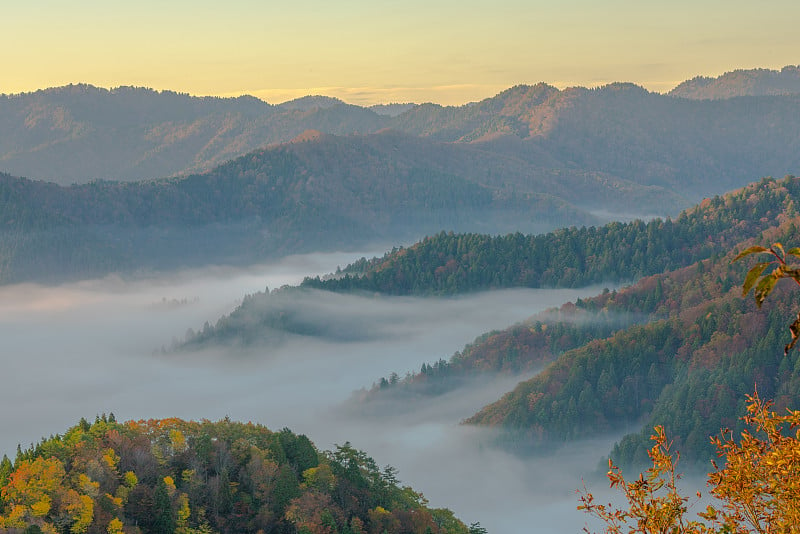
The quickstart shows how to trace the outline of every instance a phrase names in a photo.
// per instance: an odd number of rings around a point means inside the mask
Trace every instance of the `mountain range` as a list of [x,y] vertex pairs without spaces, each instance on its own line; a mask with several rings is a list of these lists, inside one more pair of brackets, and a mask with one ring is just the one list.
[[451,108],[432,104],[361,108],[327,97],[307,97],[275,106],[251,97],[227,98],[199,97],[127,86],[109,90],[86,85],[74,85],[0,97],[0,163],[0,169],[10,174],[65,184],[104,180],[141,180],[206,171],[228,160],[271,145],[289,142],[307,130],[355,137],[389,128],[426,140],[473,145],[503,157],[511,167],[520,160],[540,170],[598,175],[647,186],[664,187],[684,198],[684,207],[707,196],[745,185],[753,176],[768,175],[780,176],[793,171],[797,163],[797,91],[782,90],[779,97],[758,85],[743,88],[739,78],[791,80],[797,69],[789,66],[782,71],[738,71],[705,83],[753,98],[688,100],[688,84],[699,85],[698,79],[684,83],[668,95],[654,94],[632,84],[613,84],[595,89],[573,88],[561,90],[545,84],[514,87],[482,101]]
[[[341,250],[410,242],[443,230],[495,234],[511,232],[540,233],[559,227],[603,224],[607,220],[672,215],[700,200],[741,186],[758,176],[794,174],[800,166],[800,96],[787,94],[699,100],[653,93],[635,85],[618,83],[595,89],[558,89],[542,83],[532,86],[516,86],[483,101],[453,108],[432,104],[361,108],[327,97],[311,96],[274,106],[251,97],[211,98],[129,87],[108,90],[79,84],[0,98],[0,168],[6,172],[0,180],[0,282],[71,279],[115,272],[134,272],[217,263],[247,263],[312,250]],[[741,76],[725,76],[714,82],[731,88]],[[794,72],[789,66],[779,74],[782,80]]]

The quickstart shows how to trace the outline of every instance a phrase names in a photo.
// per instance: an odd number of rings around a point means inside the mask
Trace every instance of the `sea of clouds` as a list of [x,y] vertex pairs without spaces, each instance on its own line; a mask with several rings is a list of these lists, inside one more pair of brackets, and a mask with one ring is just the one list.
[[[64,431],[81,419],[113,412],[118,420],[172,417],[215,420],[223,418],[261,423],[275,430],[286,427],[309,436],[321,450],[349,441],[384,465],[397,467],[401,481],[422,492],[434,507],[449,507],[467,523],[478,521],[493,534],[579,532],[588,519],[575,510],[581,477],[592,473],[613,444],[614,436],[572,445],[542,457],[517,457],[494,446],[494,431],[462,426],[460,422],[528,376],[488,376],[435,399],[414,402],[402,410],[364,413],[349,408],[354,391],[370,386],[382,376],[418,371],[422,363],[447,358],[482,333],[511,325],[543,309],[600,292],[598,287],[575,290],[511,290],[481,293],[457,298],[396,298],[315,294],[316,307],[355,321],[377,335],[346,342],[296,336],[273,346],[225,347],[189,352],[161,351],[191,328],[196,330],[234,309],[245,294],[300,282],[304,276],[328,273],[360,256],[356,254],[318,254],[287,258],[277,263],[242,269],[220,267],[164,274],[145,279],[104,278],[54,286],[28,284],[0,287],[0,324],[2,384],[0,391],[0,454],[14,455],[18,444],[26,447],[44,437]],[[592,481],[599,490],[606,484]]]

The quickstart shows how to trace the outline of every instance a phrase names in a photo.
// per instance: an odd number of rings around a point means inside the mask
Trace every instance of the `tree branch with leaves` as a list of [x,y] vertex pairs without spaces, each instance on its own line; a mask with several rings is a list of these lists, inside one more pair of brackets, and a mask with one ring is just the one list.
[[[790,266],[786,259],[790,256],[800,259],[800,248],[792,248],[786,251],[781,243],[775,243],[769,248],[758,246],[752,246],[741,252],[734,258],[733,262],[754,254],[767,254],[772,256],[772,260],[755,264],[747,273],[742,289],[742,297],[746,296],[753,288],[756,305],[760,308],[765,300],[773,290],[780,279],[791,279],[800,286],[800,267]],[[791,339],[790,343],[785,346],[784,352],[785,356],[793,349],[800,335],[800,311],[790,327]]]

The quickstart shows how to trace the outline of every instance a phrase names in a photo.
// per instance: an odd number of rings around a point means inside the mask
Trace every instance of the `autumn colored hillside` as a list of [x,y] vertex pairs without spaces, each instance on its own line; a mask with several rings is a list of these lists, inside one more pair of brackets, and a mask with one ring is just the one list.
[[30,449],[19,451],[13,463],[5,456],[0,464],[0,530],[11,533],[49,532],[94,533],[231,533],[266,532],[347,533],[388,532],[469,534],[484,531],[474,524],[472,531],[446,509],[429,509],[423,496],[399,484],[396,471],[389,467],[381,470],[370,457],[346,443],[331,451],[319,452],[306,437],[285,429],[275,433],[260,425],[237,423],[228,420],[193,422],[176,419],[118,422],[104,415],[91,424],[84,420],[62,434],[42,441]]
[[[797,405],[800,374],[796,356],[783,356],[783,346],[790,340],[786,321],[800,302],[795,294],[781,292],[769,309],[757,309],[754,303],[741,297],[739,288],[747,269],[730,263],[736,251],[727,255],[702,262],[681,270],[650,278],[616,294],[615,299],[642,299],[654,294],[651,322],[622,329],[607,338],[598,338],[581,347],[564,352],[540,374],[467,420],[473,424],[499,425],[508,430],[510,439],[517,445],[577,439],[599,432],[611,432],[632,425],[642,425],[642,432],[626,436],[612,454],[625,464],[645,462],[651,428],[662,423],[687,461],[706,461],[714,453],[707,437],[726,427],[737,429],[744,396],[756,386],[760,394],[775,399],[779,407]],[[795,218],[764,234],[765,241],[790,240],[800,227],[800,218]],[[582,305],[590,307],[598,303],[589,300]],[[613,309],[604,304],[599,312]]]

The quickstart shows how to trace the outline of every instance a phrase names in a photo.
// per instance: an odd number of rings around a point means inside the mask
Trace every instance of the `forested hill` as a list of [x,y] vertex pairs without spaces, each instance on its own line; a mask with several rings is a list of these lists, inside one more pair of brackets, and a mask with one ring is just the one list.
[[[707,437],[726,427],[737,428],[744,397],[756,384],[763,397],[776,399],[778,406],[800,406],[800,360],[796,353],[783,357],[783,347],[789,340],[788,326],[800,306],[798,292],[778,292],[759,310],[740,294],[748,262],[730,263],[735,254],[749,244],[795,243],[800,225],[800,214],[791,206],[795,202],[784,181],[765,181],[720,199],[711,200],[686,214],[710,221],[723,213],[722,205],[748,211],[755,219],[767,205],[773,206],[771,215],[751,238],[684,268],[643,278],[634,285],[544,312],[508,329],[486,333],[447,360],[423,364],[419,373],[400,378],[395,375],[382,379],[359,398],[364,404],[381,399],[431,398],[458,387],[467,387],[479,373],[519,373],[550,363],[542,372],[469,419],[468,423],[502,427],[508,446],[526,450],[640,426],[643,432],[628,435],[612,453],[625,465],[646,463],[652,425],[664,424],[688,464],[707,461],[714,453]],[[743,226],[748,219],[733,219],[728,222]]]
[[746,96],[755,96],[800,94],[800,65],[794,66],[790,65],[784,67],[780,70],[762,69],[740,69],[725,73],[719,77],[713,78],[705,76],[698,76],[681,83],[669,92],[670,96],[695,99],[719,99]]
[[[614,296],[616,302],[651,300],[652,322],[621,329],[609,337],[594,339],[584,345],[561,353],[544,371],[467,420],[471,424],[500,426],[506,430],[510,443],[523,448],[556,442],[579,439],[641,425],[642,431],[625,437],[612,453],[615,458],[628,465],[645,462],[652,426],[662,423],[687,464],[707,462],[714,454],[708,438],[724,428],[738,429],[745,395],[757,387],[761,396],[775,399],[778,409],[800,406],[800,360],[795,352],[785,357],[782,349],[790,339],[788,327],[800,304],[797,292],[779,291],[759,311],[751,299],[742,298],[740,289],[748,265],[730,263],[736,252],[677,271],[648,278]],[[766,232],[758,239],[767,242],[797,239],[800,217]],[[602,314],[614,312],[601,296],[581,303],[580,307]]]
[[[751,298],[741,298],[741,285],[749,265],[742,263],[730,264],[736,252],[755,241],[749,240],[729,254],[702,261],[682,269],[644,278],[634,285],[546,311],[508,329],[486,333],[448,359],[423,365],[419,373],[400,378],[395,375],[383,379],[358,397],[363,409],[370,410],[370,403],[384,399],[399,403],[414,398],[433,403],[436,396],[470,384],[481,373],[515,373],[547,365],[542,371],[466,421],[470,424],[495,426],[503,430],[503,443],[514,450],[528,451],[637,427],[643,430],[626,436],[612,453],[615,460],[630,466],[646,464],[653,425],[664,425],[686,467],[705,466],[715,452],[708,438],[724,428],[739,429],[745,394],[752,393],[755,384],[763,398],[774,398],[779,409],[800,406],[800,359],[795,352],[784,358],[783,347],[790,339],[788,326],[800,306],[800,295],[783,286],[759,311]],[[789,241],[798,235],[800,216],[759,235],[759,242]]]
[[767,179],[730,193],[705,200],[699,205],[683,212],[674,220],[655,219],[648,222],[612,223],[599,227],[573,227],[539,235],[508,234],[504,236],[440,233],[406,248],[395,249],[381,258],[358,261],[331,277],[304,280],[303,286],[336,291],[366,291],[397,295],[422,294],[452,294],[510,287],[577,287],[597,283],[627,281],[681,267],[726,251],[739,242],[755,236],[778,222],[797,215],[800,196],[800,179],[789,175],[782,180]]
[[105,415],[91,424],[84,420],[63,434],[44,440],[29,450],[19,451],[13,463],[5,456],[0,464],[0,529],[4,532],[58,532],[119,534],[124,532],[208,534],[272,532],[277,533],[313,532],[338,532],[342,534],[363,534],[367,532],[467,534],[486,531],[476,524],[468,528],[447,509],[429,509],[422,495],[400,485],[394,468],[379,469],[372,458],[346,443],[332,451],[320,451],[305,437],[285,429],[275,433],[259,425],[237,423],[226,420],[193,422],[171,419],[118,423]]

